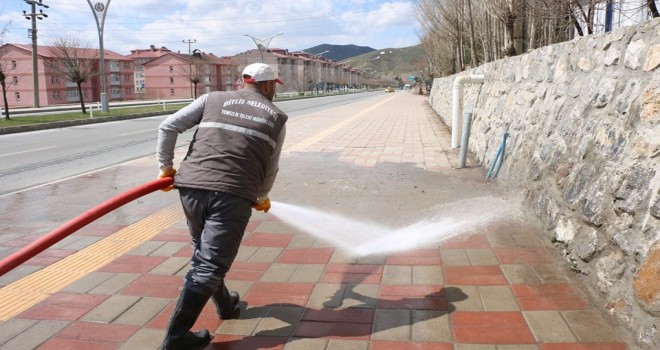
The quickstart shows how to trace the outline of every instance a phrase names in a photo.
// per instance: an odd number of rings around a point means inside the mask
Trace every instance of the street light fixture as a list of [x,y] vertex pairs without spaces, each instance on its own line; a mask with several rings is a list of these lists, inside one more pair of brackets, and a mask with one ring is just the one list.
[[285,33],[280,32],[268,38],[264,39],[260,39],[255,37],[248,34],[243,35],[249,37],[253,40],[259,51],[260,52],[261,62],[264,63],[264,57],[263,53],[265,52],[268,47],[272,39],[277,36],[284,34]]

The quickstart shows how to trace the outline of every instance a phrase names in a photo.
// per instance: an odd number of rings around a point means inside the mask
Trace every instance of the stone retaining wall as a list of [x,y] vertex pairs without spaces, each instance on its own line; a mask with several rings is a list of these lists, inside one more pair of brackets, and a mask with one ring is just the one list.
[[[514,191],[523,192],[526,202],[547,231],[547,239],[552,240],[574,269],[585,277],[594,294],[604,301],[602,306],[631,330],[642,348],[660,349],[660,18],[632,27],[626,27],[612,33],[587,37],[535,50],[527,54],[485,64],[462,74],[484,74],[485,83],[465,85],[465,108],[473,110],[472,131],[468,146],[472,160],[468,166],[478,163],[488,169],[505,131],[509,132],[504,162],[496,180]],[[435,79],[429,101],[434,110],[451,126],[452,85],[456,76]]]

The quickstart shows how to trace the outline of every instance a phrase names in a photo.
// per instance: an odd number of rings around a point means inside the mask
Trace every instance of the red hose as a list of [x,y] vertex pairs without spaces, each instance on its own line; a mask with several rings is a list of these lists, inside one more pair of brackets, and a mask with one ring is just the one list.
[[116,196],[87,211],[40,238],[23,248],[0,261],[0,277],[25,262],[86,225],[114,210],[138,198],[160,189],[170,186],[173,182],[173,178],[166,177],[148,182]]

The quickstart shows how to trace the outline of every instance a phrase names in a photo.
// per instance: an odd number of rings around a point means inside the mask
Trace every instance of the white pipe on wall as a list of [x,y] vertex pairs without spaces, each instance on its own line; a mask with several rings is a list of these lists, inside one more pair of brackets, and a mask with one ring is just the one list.
[[484,83],[484,75],[477,75],[473,74],[471,75],[461,75],[456,78],[453,83],[452,106],[452,124],[451,131],[452,129],[451,148],[453,149],[459,147],[460,140],[462,132],[463,96],[464,83]]

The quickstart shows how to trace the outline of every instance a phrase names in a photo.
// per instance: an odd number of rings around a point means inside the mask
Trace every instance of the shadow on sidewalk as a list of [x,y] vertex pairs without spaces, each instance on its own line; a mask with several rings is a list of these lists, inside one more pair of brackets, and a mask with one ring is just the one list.
[[[457,310],[452,303],[468,299],[467,295],[458,287],[446,287],[425,296],[395,299],[379,299],[363,295],[354,291],[355,284],[345,291],[338,290],[329,302],[333,303],[343,299],[363,300],[364,304],[347,308],[329,308],[315,309],[294,304],[278,303],[248,308],[246,302],[240,307],[243,311],[238,319],[239,321],[269,318],[276,319],[271,324],[288,324],[280,328],[264,330],[239,338],[217,334],[214,342],[204,349],[209,350],[226,350],[235,349],[248,350],[269,348],[275,348],[304,338],[321,339],[370,340],[373,334],[401,327],[411,327],[415,324],[443,317]],[[285,309],[290,312],[273,312],[274,309]],[[407,312],[409,317],[397,317]],[[373,308],[365,308],[370,305],[377,305]],[[298,316],[291,317],[292,313]]]

